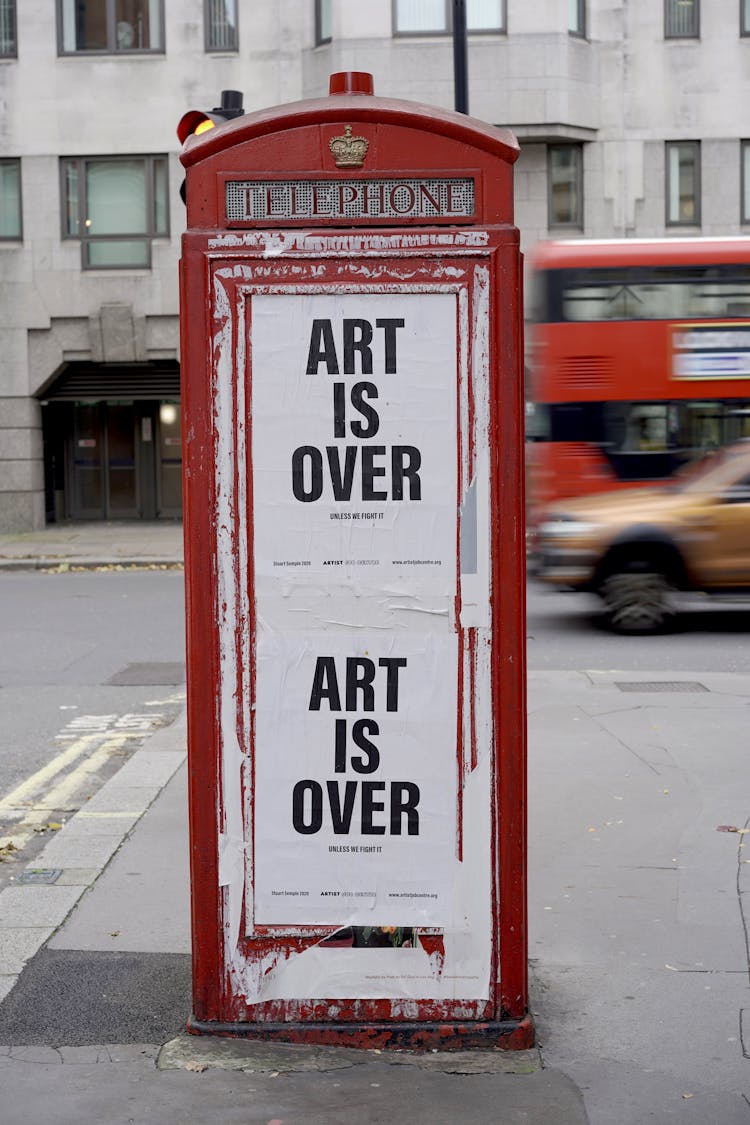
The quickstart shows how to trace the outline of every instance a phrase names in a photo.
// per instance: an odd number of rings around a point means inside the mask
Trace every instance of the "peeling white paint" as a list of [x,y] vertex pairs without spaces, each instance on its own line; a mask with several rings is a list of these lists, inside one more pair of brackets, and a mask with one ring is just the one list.
[[362,232],[314,234],[305,231],[284,229],[279,231],[251,230],[240,232],[227,232],[208,240],[209,249],[225,252],[240,248],[259,249],[269,258],[285,253],[302,251],[317,255],[373,253],[382,254],[393,250],[438,248],[455,250],[480,249],[490,244],[488,231],[472,230],[429,232],[416,230],[397,234]]
[[[477,494],[477,574],[461,576],[462,626],[477,627],[474,711],[467,693],[472,673],[467,643],[463,654],[465,690],[461,720],[464,733],[463,810],[463,853],[449,872],[454,907],[443,937],[445,957],[421,949],[342,949],[316,945],[299,954],[275,952],[248,960],[239,941],[243,896],[247,895],[247,923],[252,934],[252,887],[246,877],[252,866],[252,837],[241,803],[240,779],[249,764],[247,744],[252,710],[248,589],[249,532],[245,520],[249,468],[245,429],[244,380],[238,379],[235,399],[233,371],[245,371],[245,305],[265,276],[278,278],[279,262],[220,264],[214,273],[214,401],[217,457],[215,470],[219,655],[218,703],[222,751],[219,867],[223,898],[224,961],[233,991],[249,1005],[267,1000],[393,998],[393,1018],[420,1019],[419,1000],[484,1000],[489,998],[492,948],[490,831],[491,745],[493,734],[491,675],[488,434],[489,430],[488,271],[481,266],[474,274],[475,304],[471,310],[462,265],[440,266],[440,274],[450,285],[409,281],[408,292],[450,292],[458,294],[460,395],[458,405],[462,434],[460,477],[462,494],[473,484]],[[455,626],[453,599],[439,594],[414,596],[407,583],[342,582],[333,600],[328,589],[260,575],[255,577],[258,634],[350,632],[450,634]],[[488,244],[487,232],[471,231],[439,234],[311,236],[302,232],[247,232],[212,239],[212,249],[252,248],[275,260],[291,253],[375,254],[394,249],[443,247],[458,253]],[[369,278],[372,293],[399,293],[404,287],[393,281],[375,282],[379,267],[360,266],[358,277]],[[474,456],[470,455],[468,391],[471,376],[473,397]],[[239,279],[249,287],[236,289],[238,307],[233,308],[224,285]],[[351,281],[325,287],[326,294],[351,292]],[[454,1007],[454,1019],[476,1015],[470,1005]],[[289,292],[288,286],[266,283],[264,292]],[[476,745],[477,765],[472,771],[470,746]],[[471,320],[471,370],[469,363],[469,316]],[[310,264],[305,262],[304,277],[310,279]],[[289,262],[289,274],[300,268]]]

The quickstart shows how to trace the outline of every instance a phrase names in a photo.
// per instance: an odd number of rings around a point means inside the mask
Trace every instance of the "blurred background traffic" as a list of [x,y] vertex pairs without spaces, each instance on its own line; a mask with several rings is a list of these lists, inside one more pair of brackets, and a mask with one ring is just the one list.
[[[515,218],[525,256],[527,494],[530,562],[540,569],[540,528],[560,523],[555,506],[598,493],[646,492],[669,484],[685,465],[750,436],[750,135],[745,108],[750,101],[750,0],[714,6],[695,0],[465,0],[372,0],[366,7],[341,0],[264,0],[123,0],[44,3],[0,0],[0,293],[0,532],[28,531],[67,521],[179,520],[182,514],[178,262],[185,219],[177,126],[188,110],[211,112],[225,91],[241,91],[246,114],[276,104],[326,95],[331,72],[359,69],[374,74],[376,94],[462,110],[517,134],[521,152],[515,167]],[[637,566],[670,588],[691,571],[681,544],[673,544],[682,561],[667,575],[644,555]],[[731,504],[738,543],[747,528],[747,505],[734,494]],[[709,547],[715,514],[690,531]],[[740,592],[747,581],[737,568],[724,586]],[[692,576],[677,583],[707,585]]]

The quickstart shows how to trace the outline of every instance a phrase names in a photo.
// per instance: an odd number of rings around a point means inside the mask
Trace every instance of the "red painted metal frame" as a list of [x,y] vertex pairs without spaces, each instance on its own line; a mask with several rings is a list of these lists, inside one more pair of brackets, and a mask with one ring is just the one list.
[[[269,144],[281,154],[275,166],[301,166],[299,149],[309,149],[310,172],[320,171],[318,125],[334,116],[330,103],[301,103],[318,108],[295,114],[258,115],[232,124],[230,145],[226,126],[187,149],[189,213],[198,228],[184,235],[181,283],[183,377],[189,765],[193,948],[193,1014],[188,1027],[195,1032],[371,1046],[457,1047],[491,1043],[517,1049],[531,1045],[534,1030],[528,1013],[526,889],[525,554],[523,487],[523,415],[521,274],[517,232],[512,225],[512,146],[488,128],[436,110],[432,118],[421,106],[406,112],[402,104],[369,98],[335,98],[335,121],[366,121],[378,130],[386,167],[419,176],[434,167],[481,168],[486,176],[485,208],[473,248],[461,250],[464,259],[482,258],[490,268],[490,461],[493,666],[491,676],[494,719],[492,914],[495,939],[490,1003],[477,1002],[473,1019],[454,1018],[449,1009],[459,1003],[419,1001],[420,1021],[398,1020],[390,1000],[267,1002],[247,1008],[236,994],[223,956],[225,919],[219,880],[219,835],[224,825],[217,687],[219,676],[216,498],[213,468],[217,454],[211,387],[213,319],[211,274],[218,261],[228,264],[259,256],[236,236],[221,235],[219,173],[237,170],[250,177],[254,168],[268,166]],[[413,226],[372,233],[390,240],[388,256],[397,264],[413,255],[420,234]],[[307,233],[317,253],[342,266],[334,230]],[[422,137],[417,169],[413,149],[400,165],[392,157],[414,143],[414,128],[425,130],[432,119],[431,135]],[[452,247],[434,244],[415,250],[427,259],[453,258]],[[279,145],[275,132],[295,132],[297,151]],[[289,953],[308,944],[301,937],[285,939]],[[264,151],[254,152],[252,142],[259,137]],[[276,263],[286,261],[285,251],[273,256]],[[392,249],[401,237],[404,252]]]

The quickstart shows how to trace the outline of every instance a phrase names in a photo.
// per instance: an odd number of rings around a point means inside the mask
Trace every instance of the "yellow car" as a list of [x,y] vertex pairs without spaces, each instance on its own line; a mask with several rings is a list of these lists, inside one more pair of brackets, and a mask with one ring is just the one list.
[[605,620],[613,630],[623,633],[652,633],[667,629],[675,614],[675,592],[682,590],[725,595],[750,594],[750,440],[722,449],[679,474],[666,487],[635,489],[563,501],[548,511],[537,529],[535,569],[536,577],[555,586],[596,592],[602,600]]

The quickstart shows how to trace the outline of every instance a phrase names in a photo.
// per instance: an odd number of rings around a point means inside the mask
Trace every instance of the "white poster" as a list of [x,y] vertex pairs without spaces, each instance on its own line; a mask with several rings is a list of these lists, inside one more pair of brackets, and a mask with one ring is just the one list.
[[304,636],[263,632],[257,638],[256,689],[255,837],[255,925],[447,926],[453,919],[453,877],[456,855],[457,733],[457,636],[446,631],[375,635],[365,639],[343,633]]
[[399,590],[415,596],[454,596],[456,587],[457,469],[457,298],[453,292],[319,294],[302,291],[292,294],[256,294],[251,299],[250,326],[255,580],[281,579],[318,586]]

